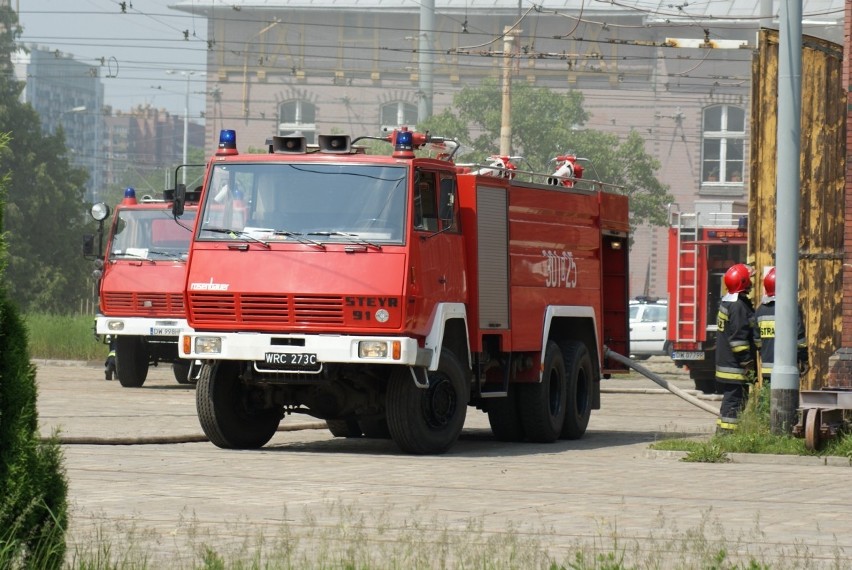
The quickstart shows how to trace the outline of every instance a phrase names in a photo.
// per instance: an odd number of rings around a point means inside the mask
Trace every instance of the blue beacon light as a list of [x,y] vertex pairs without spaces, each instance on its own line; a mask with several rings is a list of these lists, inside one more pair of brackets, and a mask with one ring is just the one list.
[[236,135],[236,131],[223,129],[220,132],[217,154],[237,154]]

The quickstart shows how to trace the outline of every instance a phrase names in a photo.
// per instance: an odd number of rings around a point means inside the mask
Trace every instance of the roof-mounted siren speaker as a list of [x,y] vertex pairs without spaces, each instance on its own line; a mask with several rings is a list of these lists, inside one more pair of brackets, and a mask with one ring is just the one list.
[[351,153],[351,140],[349,135],[318,135],[318,144],[320,152],[329,153]]
[[307,152],[307,142],[305,136],[299,136],[291,135],[289,136],[273,136],[269,144],[270,153],[301,154]]

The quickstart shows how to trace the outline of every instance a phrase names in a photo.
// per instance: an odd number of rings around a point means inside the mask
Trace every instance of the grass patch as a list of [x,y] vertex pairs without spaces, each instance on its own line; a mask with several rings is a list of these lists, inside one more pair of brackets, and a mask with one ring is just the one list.
[[708,440],[700,441],[692,439],[667,439],[651,444],[651,449],[688,452],[683,461],[704,462],[723,462],[728,461],[727,453],[740,453],[811,456],[835,456],[852,458],[852,434],[846,433],[827,441],[823,449],[817,451],[807,450],[804,438],[771,434],[770,415],[770,400],[771,390],[769,386],[751,389],[745,410],[740,416],[738,429],[733,434],[715,435]]
[[31,358],[37,359],[90,360],[104,360],[109,349],[94,336],[94,317],[89,315],[65,316],[61,315],[39,314],[27,314],[24,318],[29,337],[28,345]]
[[403,521],[390,515],[403,509],[392,505],[379,512],[363,509],[356,503],[327,501],[295,513],[283,512],[279,523],[269,524],[243,520],[222,526],[198,521],[194,516],[184,517],[173,530],[144,530],[131,519],[118,523],[95,517],[78,522],[91,529],[88,535],[78,536],[68,558],[67,568],[86,570],[141,570],[160,568],[218,570],[232,569],[329,570],[417,569],[620,570],[707,568],[717,570],[790,570],[846,567],[847,555],[840,546],[829,542],[816,553],[804,544],[768,544],[758,519],[750,529],[728,529],[710,509],[700,513],[699,522],[685,529],[661,512],[649,514],[647,530],[633,536],[620,530],[616,523],[591,521],[590,533],[583,538],[546,526],[508,522],[498,530],[480,518],[449,520],[428,513],[425,507],[415,507]]

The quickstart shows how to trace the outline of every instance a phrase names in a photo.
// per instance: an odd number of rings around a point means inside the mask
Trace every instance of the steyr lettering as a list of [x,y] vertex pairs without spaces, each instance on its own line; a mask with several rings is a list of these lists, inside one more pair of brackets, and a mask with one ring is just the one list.
[[377,307],[382,308],[386,307],[390,308],[394,308],[398,306],[398,299],[393,297],[359,297],[351,296],[345,298],[345,305],[351,307]]

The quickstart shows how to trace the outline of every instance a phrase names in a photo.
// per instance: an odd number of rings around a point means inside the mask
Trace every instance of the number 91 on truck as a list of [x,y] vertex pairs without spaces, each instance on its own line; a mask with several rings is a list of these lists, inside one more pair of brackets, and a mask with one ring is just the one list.
[[[497,440],[541,442],[580,438],[586,431],[592,409],[600,409],[600,380],[625,367],[605,358],[605,346],[620,354],[628,351],[628,198],[599,182],[578,179],[563,185],[555,174],[512,170],[510,177],[453,162],[457,141],[400,128],[382,137],[319,136],[316,146],[297,136],[270,138],[267,153],[239,154],[234,131],[224,131],[207,171],[189,256],[185,296],[190,331],[180,335],[180,357],[203,362],[196,393],[198,420],[212,443],[223,448],[259,448],[270,441],[283,418],[296,412],[324,419],[335,437],[391,438],[404,453],[442,454],[456,443],[470,407],[485,412]],[[368,155],[358,141],[376,139],[392,145],[389,155]]]

